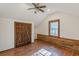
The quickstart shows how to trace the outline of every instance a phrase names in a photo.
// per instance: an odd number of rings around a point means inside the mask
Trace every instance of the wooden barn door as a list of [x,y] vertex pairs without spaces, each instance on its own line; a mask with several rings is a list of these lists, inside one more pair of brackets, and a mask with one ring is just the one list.
[[25,23],[15,22],[15,47],[19,47],[25,45],[29,43],[31,43],[31,24]]

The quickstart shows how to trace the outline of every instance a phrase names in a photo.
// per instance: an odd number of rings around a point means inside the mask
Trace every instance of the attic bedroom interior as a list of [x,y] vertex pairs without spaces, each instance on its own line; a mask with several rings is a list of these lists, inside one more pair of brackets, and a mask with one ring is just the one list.
[[79,3],[71,3],[73,4],[69,3],[0,3],[0,56],[79,56],[79,25],[78,27],[79,23]]

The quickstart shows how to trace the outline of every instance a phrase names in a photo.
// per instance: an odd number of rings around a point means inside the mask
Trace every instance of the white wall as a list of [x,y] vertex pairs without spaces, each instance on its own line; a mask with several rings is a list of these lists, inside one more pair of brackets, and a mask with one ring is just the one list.
[[60,19],[60,36],[66,38],[74,39],[78,39],[79,41],[79,18],[71,15],[69,15],[65,13],[56,13],[54,14],[53,14],[43,21],[37,28],[37,33],[40,34],[48,35],[48,21],[51,20]]
[[32,23],[32,42],[34,42],[34,26],[33,22],[27,21],[23,21],[10,18],[0,18],[0,51],[6,50],[9,49],[14,48],[14,21],[20,22],[31,23]]

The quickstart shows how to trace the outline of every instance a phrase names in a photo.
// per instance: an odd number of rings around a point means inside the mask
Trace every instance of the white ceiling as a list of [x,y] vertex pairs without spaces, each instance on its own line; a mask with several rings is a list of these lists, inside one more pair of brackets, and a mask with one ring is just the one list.
[[[79,4],[77,3],[68,3],[70,4],[66,3],[47,3],[45,4],[44,2],[44,6],[45,5],[48,7],[44,9],[45,11],[45,13],[42,13],[40,12],[36,14],[32,13],[34,12],[30,10],[31,11],[27,10],[29,7],[32,7],[32,4],[22,3],[0,3],[0,17],[10,17],[21,20],[29,20],[34,22],[36,26],[37,25],[48,15],[48,14],[53,13],[58,11],[63,12],[74,15],[75,16],[79,17]],[[50,11],[46,11],[49,9],[50,9]]]

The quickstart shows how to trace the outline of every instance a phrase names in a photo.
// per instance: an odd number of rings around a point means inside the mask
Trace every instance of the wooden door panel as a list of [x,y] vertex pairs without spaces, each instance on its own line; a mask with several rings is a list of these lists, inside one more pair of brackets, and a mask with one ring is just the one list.
[[[28,30],[29,28],[28,32],[28,36],[29,35],[31,35],[31,24],[28,24],[27,27]],[[28,38],[30,41],[31,37],[29,36]]]
[[15,22],[15,47],[19,47],[27,44],[27,43],[31,43],[31,24],[23,23]]

